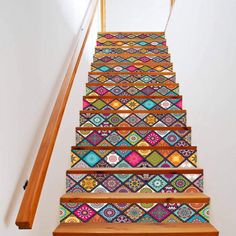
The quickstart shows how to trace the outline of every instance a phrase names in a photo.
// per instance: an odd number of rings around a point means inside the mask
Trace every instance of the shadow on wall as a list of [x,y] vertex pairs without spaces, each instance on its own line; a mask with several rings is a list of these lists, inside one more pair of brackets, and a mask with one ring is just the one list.
[[[23,11],[20,6],[15,5],[13,10],[11,5],[7,3],[6,9],[11,12],[10,16],[14,15],[14,10],[18,12],[15,17],[7,26],[8,29],[14,31],[17,26],[14,21],[21,21],[23,27],[26,27],[27,35],[17,35],[22,32],[18,30],[14,38],[23,37],[23,41],[19,40],[14,47],[21,50],[15,51],[9,50],[9,58],[13,54],[17,65],[7,62],[11,67],[11,73],[7,76],[12,76],[11,80],[15,81],[16,89],[22,89],[22,95],[14,98],[14,94],[6,94],[6,101],[10,100],[14,100],[14,104],[20,107],[24,104],[23,109],[12,109],[12,114],[5,113],[7,122],[8,116],[19,117],[17,131],[7,129],[8,135],[14,132],[14,137],[11,137],[11,143],[15,143],[15,149],[9,147],[10,142],[7,142],[3,151],[5,156],[10,159],[10,155],[18,158],[18,165],[14,167],[15,171],[11,176],[12,181],[6,190],[7,197],[3,205],[4,217],[4,223],[7,228],[15,221],[15,215],[22,197],[25,180],[28,179],[33,164],[36,157],[37,151],[45,129],[68,65],[68,62],[72,55],[78,34],[78,30],[89,2],[86,0],[78,2],[74,0],[68,4],[67,1],[58,1],[54,0],[49,2],[45,1],[41,1],[36,4],[28,4]],[[37,29],[39,37],[33,37],[34,32],[30,30],[31,26]],[[35,40],[30,42],[31,45],[24,45],[27,40]],[[37,67],[37,71],[30,68],[32,63],[33,65]],[[16,69],[19,64],[22,69],[21,73]],[[68,150],[68,145],[61,148]],[[26,58],[25,51],[30,55]],[[64,182],[58,184],[64,187]],[[28,9],[27,14],[25,16],[25,9]],[[33,11],[37,11],[36,16]],[[9,168],[6,172],[11,172]],[[64,171],[60,175],[64,175]],[[66,45],[71,45],[70,48]]]

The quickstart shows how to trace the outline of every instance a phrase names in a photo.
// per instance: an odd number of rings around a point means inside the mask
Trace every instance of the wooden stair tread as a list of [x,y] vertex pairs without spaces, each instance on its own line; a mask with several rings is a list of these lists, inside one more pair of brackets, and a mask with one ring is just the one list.
[[134,192],[126,193],[86,193],[67,193],[63,195],[60,199],[61,202],[65,203],[69,202],[74,203],[84,203],[82,202],[91,203],[146,203],[209,203],[210,199],[207,195],[198,192],[194,193],[142,193],[138,192],[132,193]]
[[138,235],[141,236],[145,235],[150,236],[215,236],[219,235],[217,229],[209,223],[163,223],[159,224],[149,223],[136,223],[130,224],[108,223],[90,223],[82,224],[84,223],[79,224],[71,223],[61,223],[55,230],[53,233],[54,236],[102,236],[100,235],[109,236],[134,236]]
[[[134,55],[130,53],[125,52],[120,54],[112,53],[108,54],[102,53],[96,53],[96,57],[100,56],[104,56],[111,57],[109,56],[120,57],[125,57],[123,58],[134,56]],[[154,54],[148,53],[137,53],[136,52],[135,57],[145,56],[146,57],[152,56],[151,57],[155,56],[166,57],[166,56],[170,56],[170,54],[168,53],[155,53],[157,54],[153,53]]]
[[175,72],[116,72],[112,71],[114,72],[110,72],[106,71],[108,72],[90,72],[87,74],[92,75],[174,75],[177,73]]
[[203,173],[203,169],[199,168],[132,168],[116,168],[112,167],[114,168],[75,168],[68,170],[67,171],[68,174],[201,174]]

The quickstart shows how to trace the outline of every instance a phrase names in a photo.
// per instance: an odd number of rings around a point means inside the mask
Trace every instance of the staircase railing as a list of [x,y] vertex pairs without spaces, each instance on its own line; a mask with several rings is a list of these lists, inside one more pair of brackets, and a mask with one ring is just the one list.
[[[63,115],[74,80],[87,40],[91,27],[98,4],[98,0],[91,0],[84,18],[81,26],[76,45],[73,55],[70,62],[65,76],[63,81],[52,112],[46,129],[37,154],[24,195],[16,220],[16,225],[21,229],[30,229],[32,228],[40,197],[49,164],[56,139]],[[79,43],[83,39],[83,44]]]

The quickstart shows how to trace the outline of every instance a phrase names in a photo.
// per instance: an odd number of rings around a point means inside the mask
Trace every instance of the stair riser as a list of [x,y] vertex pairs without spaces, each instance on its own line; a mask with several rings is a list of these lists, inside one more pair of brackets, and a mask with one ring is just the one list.
[[143,54],[163,54],[168,53],[168,47],[144,47],[146,48],[138,47],[133,48],[125,47],[114,48],[110,47],[96,47],[95,49],[95,53],[112,54],[121,54],[125,53],[136,54]]
[[118,131],[110,130],[77,130],[76,135],[76,145],[79,146],[117,146],[115,147],[122,146],[191,146],[191,130],[131,130],[116,130]]
[[140,98],[122,98],[114,99],[116,98],[110,99],[112,98],[106,99],[100,99],[84,98],[83,101],[83,109],[86,110],[95,110],[100,109],[119,110],[119,109],[126,110],[177,110],[181,110],[182,108],[182,98],[176,98],[172,99],[172,98],[167,99],[161,98],[150,99]]
[[112,114],[110,113],[104,114],[82,113],[80,115],[80,126],[84,127],[87,126],[93,126],[97,127],[102,126],[120,126],[131,127],[138,126],[136,127],[144,126],[153,127],[162,126],[167,127],[174,126],[172,127],[179,126],[186,127],[186,113],[175,114],[173,113],[163,114],[135,113],[128,113],[124,114],[122,113]]
[[154,39],[150,41],[140,40],[115,40],[97,41],[96,45],[99,46],[122,46],[120,47],[127,46],[160,46],[166,46],[166,40],[164,39],[156,40]]
[[68,223],[82,223],[89,222],[94,223],[103,222],[110,223],[114,222],[119,223],[172,223],[176,222],[181,223],[193,222],[204,223],[209,222],[209,204],[205,203],[198,203],[184,204],[178,203],[168,204],[170,203],[163,204],[153,203],[149,204],[139,203],[132,204],[128,203],[113,204],[101,203],[97,204],[93,203],[61,203],[60,208],[60,218],[61,222]]
[[112,192],[141,192],[145,191],[162,193],[166,193],[171,191],[180,193],[193,191],[198,192],[203,192],[203,174],[157,174],[159,175],[141,174],[136,175],[134,174],[67,174],[66,187],[69,193],[81,191],[82,192],[96,192],[104,188],[106,192],[114,193]]
[[92,63],[91,66],[91,71],[94,72],[173,72],[173,68],[172,63],[158,63],[146,65],[144,63],[139,65],[135,64],[120,65],[119,63],[110,64]]
[[131,83],[136,82],[141,83],[139,82],[146,83],[162,83],[166,82],[171,83],[176,81],[176,77],[175,74],[171,75],[152,75],[128,74],[124,74],[110,75],[112,74],[96,75],[90,74],[88,79],[89,83],[98,83],[96,82],[105,83],[103,82],[110,83],[129,82]]
[[165,62],[170,62],[170,55],[168,54],[163,54],[163,56],[143,56],[145,55],[140,56],[136,56],[132,55],[128,56],[121,55],[117,56],[115,53],[113,56],[109,55],[110,56],[102,55],[104,56],[99,55],[95,55],[93,59],[93,62],[98,63],[120,63],[120,62],[124,63],[128,63],[132,62],[133,63],[144,63],[149,61],[154,63]]
[[149,85],[150,86],[145,85],[123,86],[125,85],[117,86],[92,86],[88,84],[87,83],[86,90],[86,95],[89,96],[114,96],[112,95],[119,96],[134,96],[138,95],[143,96],[178,96],[179,94],[179,85],[177,84],[164,84],[159,86]]
[[197,150],[192,150],[185,148],[187,149],[175,150],[127,150],[72,150],[71,155],[71,163],[72,167],[84,167],[82,166],[91,167],[128,167],[156,167],[160,168],[173,167],[180,167],[184,168],[186,167],[190,168],[192,167],[196,167],[197,163]]
[[165,39],[165,34],[163,33],[156,34],[154,33],[138,33],[140,34],[134,33],[130,34],[126,34],[118,33],[120,34],[114,33],[108,33],[106,34],[98,34],[98,39],[101,40],[118,39],[129,39],[146,40],[163,39]]

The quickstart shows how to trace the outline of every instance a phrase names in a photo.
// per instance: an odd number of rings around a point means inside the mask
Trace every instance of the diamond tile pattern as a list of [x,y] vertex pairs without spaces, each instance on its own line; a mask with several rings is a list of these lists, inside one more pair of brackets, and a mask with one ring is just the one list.
[[[71,149],[71,168],[197,168],[197,149],[191,145],[191,128],[186,128],[186,113],[182,105],[182,98],[179,94],[179,86],[176,82],[176,78],[170,58],[164,33],[120,33],[99,33],[93,61],[86,86],[86,95],[83,99],[83,109],[80,113],[80,127],[76,129],[76,146]],[[177,222],[202,223],[209,222],[209,205],[204,203],[102,203],[60,203],[60,221],[66,223],[84,223],[88,222],[101,223],[109,223],[113,222],[120,223],[170,223]],[[203,192],[203,174],[175,174],[160,174],[107,174],[100,172],[96,174],[66,174],[66,192],[71,193],[132,193],[184,193]]]

